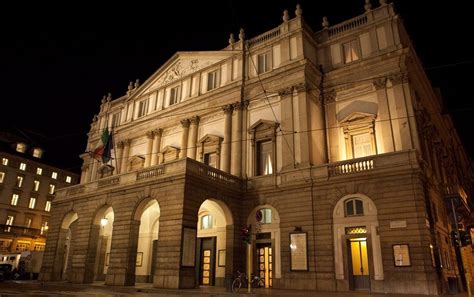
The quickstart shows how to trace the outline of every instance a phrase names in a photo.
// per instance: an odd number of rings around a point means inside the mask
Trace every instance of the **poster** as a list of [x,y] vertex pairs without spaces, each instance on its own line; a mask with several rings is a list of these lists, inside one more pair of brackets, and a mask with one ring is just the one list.
[[393,245],[394,264],[396,267],[405,266],[411,266],[411,264],[408,244],[403,244],[399,245]]
[[307,243],[307,233],[303,232],[299,233],[290,233],[290,243],[291,265],[291,271],[307,271],[308,269]]
[[195,253],[196,233],[196,229],[188,228],[183,228],[182,252],[181,254],[182,256],[181,262],[182,262],[181,266],[194,267],[195,265]]

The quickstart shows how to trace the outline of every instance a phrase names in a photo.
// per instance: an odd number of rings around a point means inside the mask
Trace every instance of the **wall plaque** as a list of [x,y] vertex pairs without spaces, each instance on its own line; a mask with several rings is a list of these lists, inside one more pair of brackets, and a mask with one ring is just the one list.
[[290,233],[290,252],[291,258],[290,256],[291,267],[290,265],[292,271],[308,271],[308,265],[307,242],[307,232],[296,232],[294,233]]
[[394,229],[395,228],[406,228],[407,226],[407,224],[405,220],[401,220],[399,221],[390,221],[390,228]]
[[195,259],[196,237],[196,229],[188,228],[184,227],[186,228],[183,228],[182,247],[181,256],[181,266],[190,267],[194,267],[195,265]]

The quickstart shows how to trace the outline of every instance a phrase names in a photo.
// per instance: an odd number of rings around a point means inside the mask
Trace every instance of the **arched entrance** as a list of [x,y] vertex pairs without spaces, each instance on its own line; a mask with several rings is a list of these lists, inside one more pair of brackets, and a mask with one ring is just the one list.
[[135,281],[144,283],[145,282],[152,283],[156,267],[157,244],[159,231],[160,208],[158,202],[155,199],[143,201],[138,208],[134,219],[140,221],[139,234],[137,247],[137,251],[135,275]]
[[280,218],[276,209],[269,205],[261,205],[252,210],[246,222],[251,225],[251,229],[254,246],[253,247],[254,254],[253,259],[254,273],[260,276],[264,281],[265,288],[269,288],[273,286],[273,279],[277,278],[281,278],[281,247]]
[[58,245],[57,260],[60,261],[60,276],[56,279],[65,280],[70,280],[69,273],[71,270],[71,260],[73,253],[71,244],[73,235],[72,229],[74,229],[75,224],[78,218],[78,214],[72,211],[66,214],[61,224],[61,229],[59,234]]
[[197,246],[198,252],[196,257],[198,280],[198,285],[209,286],[224,286],[226,274],[227,242],[228,241],[227,234],[233,234],[233,221],[231,213],[229,209],[223,202],[209,199],[203,202],[200,207],[198,213],[197,236]]
[[377,233],[378,222],[376,206],[370,198],[361,194],[353,194],[342,197],[337,203],[333,212],[333,224],[335,264],[336,279],[343,283],[349,290],[370,290],[372,280],[383,280],[383,266],[381,252],[380,239]]
[[92,280],[99,281],[105,281],[105,278],[109,265],[112,237],[114,218],[114,212],[112,207],[106,205],[98,210],[93,221],[90,238],[90,243],[89,245],[91,250],[95,250],[95,256],[93,276]]

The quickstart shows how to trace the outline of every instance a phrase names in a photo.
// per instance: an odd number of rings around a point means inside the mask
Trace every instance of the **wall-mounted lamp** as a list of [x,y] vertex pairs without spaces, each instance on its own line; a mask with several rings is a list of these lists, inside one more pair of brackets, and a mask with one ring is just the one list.
[[104,217],[104,219],[103,217],[100,221],[100,225],[103,227],[105,227],[107,225],[108,221],[108,219]]

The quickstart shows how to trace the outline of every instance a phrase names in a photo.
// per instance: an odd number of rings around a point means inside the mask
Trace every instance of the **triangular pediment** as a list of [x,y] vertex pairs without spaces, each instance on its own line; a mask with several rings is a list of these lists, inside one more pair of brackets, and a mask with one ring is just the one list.
[[376,115],[369,113],[357,112],[355,112],[348,115],[348,116],[341,120],[341,123],[354,123],[371,121],[375,119],[376,117]]
[[178,81],[193,73],[197,72],[205,68],[218,63],[236,54],[236,51],[227,51],[183,52],[178,52],[174,55],[165,63],[139,87],[132,95],[129,99],[138,97],[156,90]]
[[179,153],[179,151],[180,149],[176,147],[169,145],[166,146],[161,150],[162,151],[160,152],[165,154],[171,152]]
[[276,128],[278,125],[278,123],[273,121],[263,120],[261,119],[257,121],[247,129],[249,130],[247,131],[251,132],[254,130],[260,129],[263,130],[272,128]]
[[201,138],[198,142],[199,143],[220,143],[223,139],[222,137],[215,135],[211,134],[207,134]]

